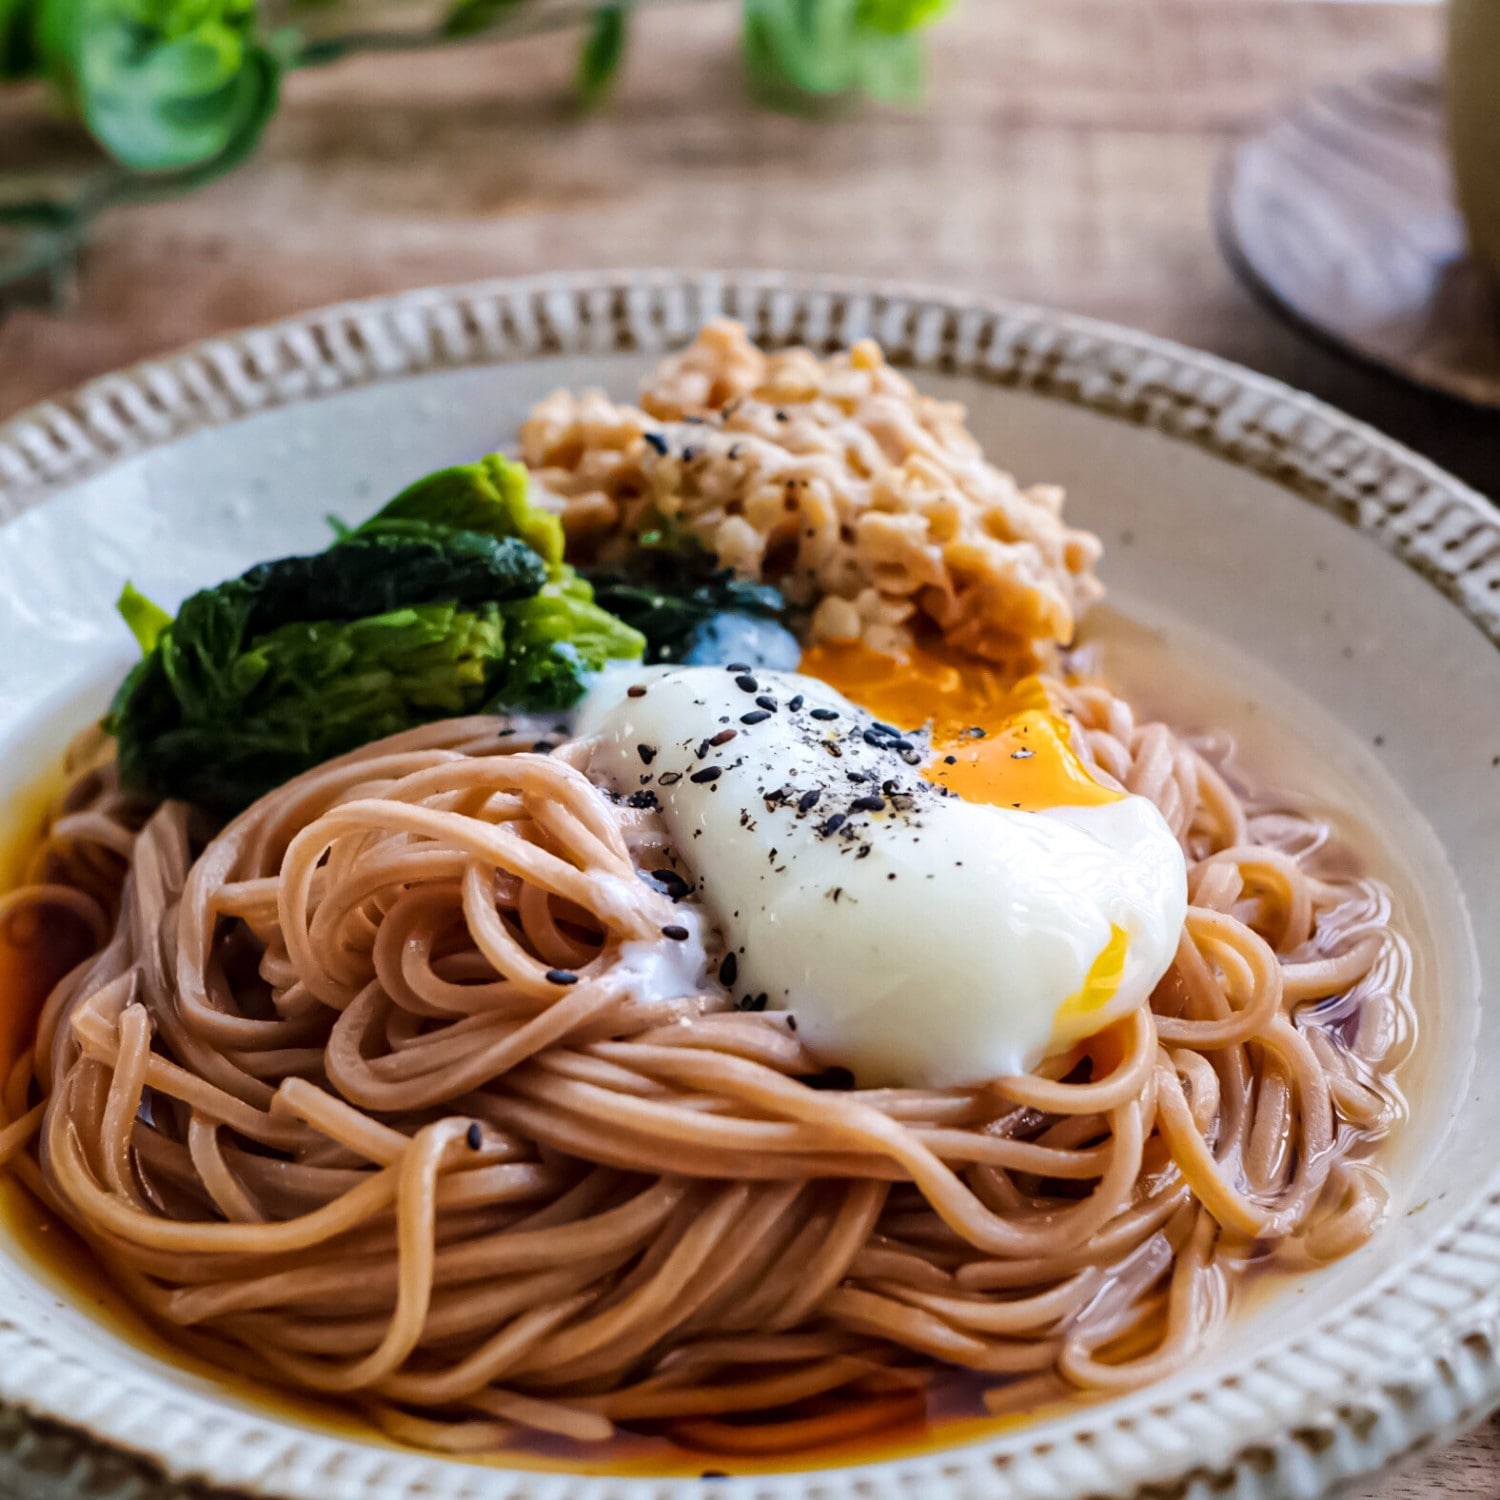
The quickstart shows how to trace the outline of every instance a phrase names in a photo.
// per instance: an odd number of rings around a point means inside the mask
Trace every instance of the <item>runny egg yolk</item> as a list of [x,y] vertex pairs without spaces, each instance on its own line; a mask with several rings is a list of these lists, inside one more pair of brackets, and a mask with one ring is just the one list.
[[[1068,722],[1059,712],[1043,680],[1031,675],[1010,683],[997,668],[934,645],[918,645],[901,659],[856,643],[814,645],[803,654],[800,671],[824,681],[885,722],[907,731],[930,727],[933,754],[921,774],[962,799],[1028,811],[1060,807],[1098,806],[1120,801],[1126,794],[1097,782],[1072,746]],[[1077,1023],[1107,1006],[1118,991],[1124,971],[1129,936],[1122,927],[1112,924],[1109,939],[1094,960],[1081,987],[1057,1011],[1058,1024]]]
[[933,645],[918,645],[900,659],[858,644],[815,645],[803,654],[800,671],[824,681],[882,720],[906,731],[930,727],[933,756],[922,771],[926,778],[966,800],[1030,811],[1059,807],[1096,806],[1118,801],[1125,795],[1096,781],[1072,746],[1069,729],[1041,678],[1029,676],[1011,684],[995,667]]

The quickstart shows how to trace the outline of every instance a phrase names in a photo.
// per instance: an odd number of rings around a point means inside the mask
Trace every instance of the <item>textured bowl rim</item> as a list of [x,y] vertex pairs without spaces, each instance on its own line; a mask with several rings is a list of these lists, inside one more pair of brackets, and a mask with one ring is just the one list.
[[[349,302],[201,343],[90,382],[0,424],[0,527],[68,485],[203,428],[381,381],[556,355],[650,352],[683,341],[707,316],[739,316],[760,341],[829,347],[869,333],[903,366],[1024,390],[1162,432],[1272,480],[1368,535],[1439,590],[1500,646],[1500,520],[1481,496],[1412,451],[1310,396],[1216,357],[1103,322],[995,299],[969,299],[922,287],[828,276],[662,270],[575,274],[483,282]],[[1152,1401],[1152,1391],[1077,1411],[1064,1425],[1016,1431],[956,1449],[844,1469],[747,1476],[718,1484],[744,1500],[880,1500],[914,1492],[1015,1497],[1315,1496],[1461,1430],[1500,1401],[1500,1173],[1493,1175],[1450,1227],[1329,1318],[1218,1373],[1175,1383],[1173,1404]],[[472,1467],[307,1430],[191,1392],[145,1373],[131,1383],[101,1383],[87,1363],[88,1338],[50,1330],[14,1308],[0,1312],[0,1450],[46,1486],[45,1493],[188,1500],[231,1490],[306,1500],[383,1496],[391,1500],[674,1500],[708,1488],[699,1480],[586,1476]]]

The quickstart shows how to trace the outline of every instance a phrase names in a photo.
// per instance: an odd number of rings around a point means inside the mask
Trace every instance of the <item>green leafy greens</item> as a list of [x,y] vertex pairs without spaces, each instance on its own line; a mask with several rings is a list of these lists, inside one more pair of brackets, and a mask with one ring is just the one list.
[[105,725],[117,737],[123,783],[231,813],[305,769],[372,740],[433,719],[491,708],[560,710],[582,695],[585,676],[613,658],[639,658],[644,638],[593,602],[592,589],[563,562],[561,523],[529,502],[524,469],[496,455],[474,464],[441,471],[412,485],[362,526],[343,532],[327,552],[267,562],[186,600],[174,620],[127,584],[118,608],[146,653],[118,691]]
[[[695,545],[680,540],[670,547],[644,547],[632,557],[629,571],[597,570],[590,573],[599,603],[642,634],[646,643],[645,660],[657,663],[728,659],[736,653],[767,667],[793,668],[797,660],[797,644],[780,628],[789,611],[781,593],[772,585],[736,577],[730,569],[714,569],[710,558]],[[726,644],[737,636],[746,643],[742,652]]]

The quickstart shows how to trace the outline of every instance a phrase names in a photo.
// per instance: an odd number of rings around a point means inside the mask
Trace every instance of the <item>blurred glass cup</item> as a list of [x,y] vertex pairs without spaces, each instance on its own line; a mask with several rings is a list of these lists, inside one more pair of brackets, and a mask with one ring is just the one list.
[[1458,204],[1466,221],[1471,250],[1492,276],[1500,281],[1500,0],[1449,0],[1447,91],[1450,147]]

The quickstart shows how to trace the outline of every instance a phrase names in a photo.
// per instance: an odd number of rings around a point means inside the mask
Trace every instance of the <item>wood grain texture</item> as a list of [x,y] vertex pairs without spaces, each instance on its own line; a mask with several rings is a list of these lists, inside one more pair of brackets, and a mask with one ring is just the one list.
[[[745,103],[735,51],[736,7],[728,0],[644,16],[611,110],[581,122],[561,103],[574,61],[571,37],[359,62],[294,79],[260,157],[241,173],[186,201],[119,211],[102,222],[67,318],[23,310],[0,324],[0,414],[94,374],[197,337],[342,297],[506,272],[651,264],[785,267],[907,277],[1093,312],[1211,349],[1310,388],[1420,446],[1488,488],[1500,488],[1500,462],[1487,425],[1446,402],[1424,401],[1282,329],[1238,287],[1214,244],[1209,217],[1210,184],[1224,144],[1262,113],[1321,82],[1437,51],[1441,15],[1426,5],[1217,0],[972,0],[934,34],[930,106],[920,114],[878,109],[819,124],[757,113]],[[0,105],[0,167],[67,152],[67,132],[13,103]]]
[[[1440,17],[1429,5],[1213,0],[972,0],[934,36],[930,106],[918,115],[877,108],[821,124],[760,114],[743,102],[732,4],[658,12],[641,20],[613,108],[581,122],[561,104],[574,61],[571,40],[557,38],[358,63],[295,79],[259,158],[237,175],[186,201],[117,212],[102,222],[64,315],[21,309],[0,323],[0,416],[87,377],[207,334],[342,298],[458,279],[542,270],[636,265],[776,267],[898,277],[1070,307],[1208,348],[1319,393],[1400,436],[1493,492],[1500,487],[1495,417],[1412,391],[1305,342],[1258,307],[1237,285],[1213,243],[1209,188],[1224,146],[1262,114],[1314,85],[1436,52]],[[1491,1422],[1462,1442],[1350,1493],[1357,1500],[1500,1497],[1500,1427]],[[14,99],[0,102],[0,168],[70,156],[70,135]]]

